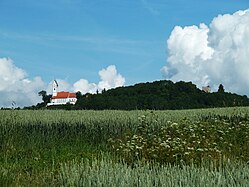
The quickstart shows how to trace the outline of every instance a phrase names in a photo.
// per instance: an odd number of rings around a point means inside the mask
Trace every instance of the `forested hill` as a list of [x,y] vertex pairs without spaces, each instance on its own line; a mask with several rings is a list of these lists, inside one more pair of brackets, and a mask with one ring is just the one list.
[[97,110],[106,109],[118,109],[122,110],[145,109],[154,109],[158,110],[171,109],[186,109],[201,108],[220,107],[243,106],[249,106],[249,100],[246,96],[242,96],[235,94],[225,92],[222,84],[218,92],[206,93],[199,89],[195,85],[190,82],[184,82],[182,81],[174,83],[171,81],[163,80],[161,81],[157,81],[150,83],[143,83],[137,84],[133,86],[121,87],[113,89],[96,94],[88,94],[82,95],[78,94],[78,100],[76,104],[73,108],[80,109],[93,109]]

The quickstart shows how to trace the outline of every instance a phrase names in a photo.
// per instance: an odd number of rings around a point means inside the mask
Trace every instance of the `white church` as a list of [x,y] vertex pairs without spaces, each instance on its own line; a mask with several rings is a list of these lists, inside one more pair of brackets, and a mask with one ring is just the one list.
[[75,104],[77,100],[76,93],[64,92],[65,91],[61,92],[58,92],[58,86],[59,86],[57,81],[55,80],[54,79],[53,86],[53,90],[52,97],[50,103],[47,104],[47,106],[57,105],[74,104]]

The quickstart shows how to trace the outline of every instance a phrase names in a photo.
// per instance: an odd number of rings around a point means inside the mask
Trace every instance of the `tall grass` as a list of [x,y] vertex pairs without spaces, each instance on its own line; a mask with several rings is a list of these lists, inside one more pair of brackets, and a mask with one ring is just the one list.
[[183,187],[187,186],[204,187],[220,187],[227,186],[231,187],[240,186],[246,187],[249,183],[249,167],[242,163],[227,163],[224,167],[209,169],[210,165],[207,167],[203,166],[198,168],[192,165],[188,166],[184,165],[180,166],[180,165],[175,166],[169,165],[158,165],[144,164],[140,165],[138,164],[133,168],[126,164],[116,163],[109,159],[102,159],[90,162],[87,160],[83,160],[79,163],[70,162],[61,165],[61,172],[60,176],[63,186],[115,186],[119,187],[136,186],[141,187],[148,186]]
[[216,161],[216,162],[225,158],[244,161],[249,163],[249,116],[217,116],[217,115],[206,117],[203,119],[197,121],[184,119],[177,122],[166,121],[167,123],[158,125],[158,122],[153,113],[149,115],[144,115],[140,117],[141,122],[136,132],[124,134],[124,135],[115,139],[110,138],[109,140],[114,152],[116,152],[124,158],[127,163],[132,164],[137,161],[143,160],[144,161],[155,161],[161,163],[169,163],[176,164],[180,163],[191,164],[191,163],[200,164],[204,161]]
[[[234,150],[238,155],[245,154],[248,149],[248,140],[243,133],[247,132],[248,124],[246,120],[249,112],[249,108],[237,108],[194,110],[174,111],[58,111],[52,111],[44,110],[36,111],[14,110],[8,111],[0,110],[0,186],[58,186],[63,185],[67,186],[79,184],[85,186],[98,184],[95,179],[98,178],[104,186],[108,186],[110,183],[108,178],[116,178],[110,173],[116,173],[118,180],[114,184],[137,184],[141,181],[141,185],[160,184],[164,185],[175,184],[174,181],[178,177],[183,178],[187,173],[182,169],[183,165],[179,166],[166,165],[171,162],[164,162],[167,164],[160,167],[159,162],[154,164],[142,163],[140,159],[131,166],[117,161],[120,159],[125,160],[124,155],[110,149],[110,143],[108,143],[108,139],[116,140],[121,138],[125,135],[129,136],[126,140],[140,134],[145,137],[148,136],[146,129],[148,127],[155,139],[154,143],[159,143],[160,133],[163,128],[167,130],[174,123],[178,123],[177,133],[170,138],[177,138],[176,135],[180,138],[181,133],[190,134],[190,128],[194,129],[197,134],[201,133],[193,127],[199,120],[205,120],[201,125],[210,125],[218,130],[219,128],[226,133],[226,123],[238,126],[230,132],[237,132],[223,138],[231,140],[239,148]],[[232,177],[240,181],[236,184],[244,184],[240,180],[249,178],[240,172],[247,172],[247,165],[239,164],[237,165],[231,165],[228,172],[225,166],[223,170],[215,171],[206,171],[207,167],[196,168],[193,166],[184,166],[188,172],[193,171],[193,177],[195,172],[197,178],[191,178],[192,174],[185,179],[199,182],[201,175],[197,177],[198,172],[210,177],[210,181],[212,175],[217,177],[211,184],[219,184],[219,180],[223,180],[223,175],[226,179],[231,174],[229,181],[232,183]],[[165,178],[159,173],[168,173],[176,176]],[[210,122],[215,114],[218,121],[217,123]],[[220,145],[219,150],[221,150],[222,146],[227,147],[223,140]],[[128,178],[121,179],[126,173]],[[232,154],[226,153],[227,158]],[[139,163],[139,167],[133,167]],[[146,120],[143,120],[144,116],[146,116]],[[123,144],[125,139],[121,139]],[[249,158],[246,154],[244,158]],[[146,182],[148,178],[151,182]],[[164,180],[170,180],[163,183]],[[239,133],[241,136],[236,137]],[[186,121],[185,125],[182,121]],[[233,173],[229,173],[232,169]],[[186,183],[178,183],[181,185]]]

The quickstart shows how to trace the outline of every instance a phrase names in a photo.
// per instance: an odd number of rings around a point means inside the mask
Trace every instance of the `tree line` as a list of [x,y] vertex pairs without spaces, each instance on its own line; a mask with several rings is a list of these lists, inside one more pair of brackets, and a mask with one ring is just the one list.
[[[83,109],[102,110],[106,109],[125,110],[133,110],[137,109],[142,110],[148,109],[155,110],[163,110],[170,109],[168,110],[183,109],[206,108],[221,107],[244,106],[249,106],[249,100],[246,96],[242,96],[237,94],[225,92],[224,86],[220,84],[217,92],[207,93],[199,89],[191,82],[184,82],[182,81],[174,83],[168,80],[162,80],[149,83],[150,82],[136,84],[132,86],[119,87],[114,89],[104,90],[100,93],[92,94],[88,93],[83,95],[79,92],[77,92],[77,101],[75,105],[70,105],[52,106],[51,109]],[[43,102],[32,107],[33,109],[40,108],[44,108],[51,98],[51,95],[47,95],[43,90],[38,94],[42,96]]]

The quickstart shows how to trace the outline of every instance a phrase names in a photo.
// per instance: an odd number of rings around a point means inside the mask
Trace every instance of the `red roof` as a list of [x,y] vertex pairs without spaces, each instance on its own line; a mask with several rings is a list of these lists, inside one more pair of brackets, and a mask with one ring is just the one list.
[[53,96],[52,99],[67,98],[76,98],[76,93],[64,92],[57,92],[57,96]]

